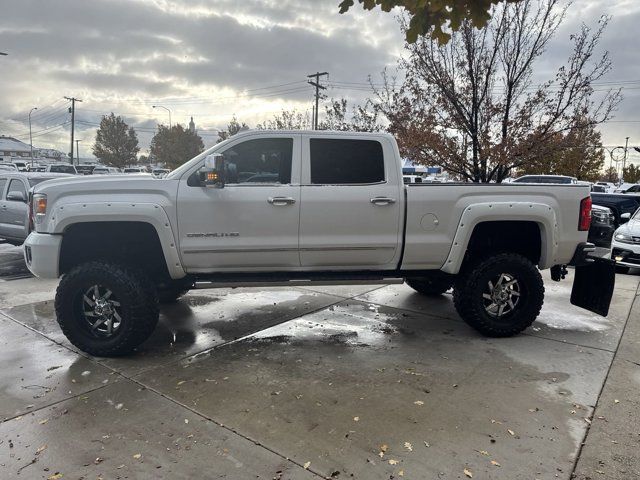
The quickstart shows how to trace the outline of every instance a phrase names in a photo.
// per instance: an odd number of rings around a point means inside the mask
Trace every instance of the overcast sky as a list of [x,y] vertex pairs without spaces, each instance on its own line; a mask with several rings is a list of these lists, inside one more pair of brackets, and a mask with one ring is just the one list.
[[[137,128],[144,154],[156,123],[169,123],[168,113],[151,105],[163,105],[171,109],[171,122],[186,124],[192,116],[207,146],[215,142],[216,130],[224,127],[234,114],[252,126],[286,107],[311,112],[312,87],[305,83],[306,75],[319,71],[330,71],[328,95],[360,101],[368,95],[362,88],[370,74],[375,78],[385,66],[393,68],[404,44],[395,16],[379,12],[363,12],[359,6],[345,15],[338,14],[338,0],[4,0],[0,20],[0,51],[10,54],[0,57],[0,134],[13,135],[28,142],[27,114],[32,106],[40,108],[32,114],[34,145],[69,151],[68,103],[63,96],[74,96],[83,100],[77,106],[76,138],[81,139],[80,156],[88,156],[101,115],[114,111]],[[640,57],[637,31],[640,26],[640,2],[636,0],[575,0],[554,43],[536,67],[536,77],[543,79],[557,68],[567,56],[568,35],[584,22],[593,26],[604,13],[613,17],[602,46],[612,53],[614,68],[604,81],[626,82],[623,101],[613,122],[601,127],[605,145],[618,145],[629,135],[631,145],[640,145]]]

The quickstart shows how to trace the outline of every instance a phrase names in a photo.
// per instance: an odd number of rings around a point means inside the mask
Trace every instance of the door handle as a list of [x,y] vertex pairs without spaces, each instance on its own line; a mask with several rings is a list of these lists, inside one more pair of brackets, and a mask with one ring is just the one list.
[[393,204],[397,201],[395,199],[388,197],[375,197],[370,199],[370,202],[375,205],[386,205]]
[[291,205],[296,203],[296,199],[289,197],[269,197],[267,200],[268,203],[271,204],[275,206],[282,206]]

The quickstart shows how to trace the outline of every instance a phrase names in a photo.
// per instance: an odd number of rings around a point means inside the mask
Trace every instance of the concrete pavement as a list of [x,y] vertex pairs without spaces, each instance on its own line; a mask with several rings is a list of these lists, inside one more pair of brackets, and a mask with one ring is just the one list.
[[367,479],[418,478],[541,479],[636,478],[638,474],[638,403],[635,398],[640,380],[640,311],[633,307],[640,277],[619,275],[611,315],[605,319],[568,305],[571,280],[557,284],[546,279],[547,298],[539,321],[523,335],[509,339],[483,339],[458,318],[449,295],[429,300],[405,286],[326,287],[286,289],[234,289],[192,292],[178,304],[163,308],[160,326],[136,356],[117,359],[89,358],[68,344],[55,323],[52,306],[53,288],[32,278],[1,283],[0,358],[4,367],[0,382],[0,478],[146,478],[352,478]]

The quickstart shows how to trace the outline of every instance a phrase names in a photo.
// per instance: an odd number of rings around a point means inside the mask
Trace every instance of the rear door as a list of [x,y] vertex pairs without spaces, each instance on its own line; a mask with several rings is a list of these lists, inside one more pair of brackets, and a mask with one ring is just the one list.
[[383,137],[377,138],[319,135],[307,134],[303,139],[303,161],[301,193],[302,203],[300,215],[300,258],[302,267],[313,270],[357,270],[379,270],[396,268],[400,254],[402,209],[404,205],[403,193],[404,189],[395,160],[395,152],[390,142]]
[[300,264],[298,253],[298,235],[300,204],[300,134],[272,134],[242,136],[219,153],[224,153],[227,169],[227,182],[224,188],[202,187],[196,180],[198,171],[181,178],[178,195],[178,216],[181,254],[186,269],[191,272],[206,272],[226,270],[239,271],[254,271],[298,268]]

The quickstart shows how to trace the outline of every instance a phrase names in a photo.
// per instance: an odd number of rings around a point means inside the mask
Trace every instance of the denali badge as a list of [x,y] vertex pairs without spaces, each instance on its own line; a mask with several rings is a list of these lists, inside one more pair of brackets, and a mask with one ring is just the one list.
[[229,237],[238,237],[240,236],[239,232],[209,232],[207,233],[187,233],[186,236],[191,238],[196,237],[203,237],[208,238],[212,237],[216,238]]

